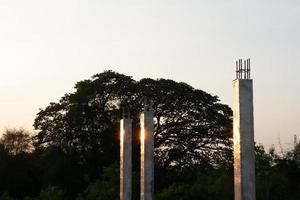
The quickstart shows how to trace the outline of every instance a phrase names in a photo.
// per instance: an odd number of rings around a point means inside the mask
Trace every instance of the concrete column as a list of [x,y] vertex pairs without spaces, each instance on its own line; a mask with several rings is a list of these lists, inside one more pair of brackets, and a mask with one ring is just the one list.
[[254,142],[253,102],[253,85],[252,80],[248,79],[239,79],[239,78],[233,81],[233,120],[234,154],[234,178],[235,200],[255,200],[255,165]]
[[120,200],[131,200],[132,198],[132,120],[128,118],[127,118],[120,120]]
[[153,112],[151,111],[146,111],[141,115],[140,119],[141,127],[141,178],[140,182],[141,188],[141,200],[153,200],[154,198],[154,145],[153,124]]

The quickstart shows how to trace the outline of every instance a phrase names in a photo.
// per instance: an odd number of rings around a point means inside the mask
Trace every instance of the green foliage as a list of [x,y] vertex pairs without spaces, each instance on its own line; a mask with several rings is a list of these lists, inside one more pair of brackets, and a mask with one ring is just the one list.
[[0,196],[0,200],[15,200],[9,193],[5,192]]
[[36,193],[39,189],[36,184],[37,184],[38,174],[37,168],[35,166],[34,161],[31,155],[23,154],[14,156],[10,155],[5,158],[0,158],[0,160],[5,160],[5,162],[1,163],[0,168],[0,192],[8,192],[14,196],[14,197],[21,198],[24,194],[29,193]]
[[215,170],[211,169],[208,175],[200,172],[196,172],[196,174],[192,174],[197,179],[193,180],[189,180],[185,182],[178,182],[173,184],[169,187],[164,189],[156,194],[156,200],[174,200],[172,199],[180,200],[216,200],[214,199],[231,200],[233,197],[233,179],[230,173],[226,173],[226,170]]
[[268,154],[264,149],[263,146],[256,146],[256,178],[257,200],[280,200],[284,199],[287,200],[291,200],[298,199],[295,197],[299,197],[300,193],[298,189],[300,186],[300,169],[298,165],[297,167],[296,157],[293,156],[296,149],[296,147],[292,150],[281,157],[275,154],[274,149],[271,149]]
[[90,183],[85,191],[78,196],[76,200],[115,200],[119,199],[119,186],[118,188],[119,182],[119,171],[116,165],[113,165],[113,166],[105,168],[103,171],[103,179],[101,180],[97,180]]
[[30,196],[27,196],[23,199],[26,200],[36,200],[38,199]]
[[60,188],[53,186],[48,186],[48,187],[42,190],[39,197],[39,200],[62,200],[66,199],[64,197],[64,193]]

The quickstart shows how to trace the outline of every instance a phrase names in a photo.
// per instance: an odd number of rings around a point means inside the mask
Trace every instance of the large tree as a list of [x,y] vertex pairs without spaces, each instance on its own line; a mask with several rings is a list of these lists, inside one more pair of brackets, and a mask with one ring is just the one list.
[[196,89],[185,83],[176,82],[172,80],[160,79],[155,80],[149,78],[136,81],[130,77],[111,71],[107,71],[97,74],[90,79],[82,81],[76,84],[74,93],[67,94],[57,103],[52,103],[37,114],[34,125],[38,132],[34,142],[37,147],[52,145],[58,146],[70,153],[77,152],[85,159],[98,158],[97,164],[108,164],[118,160],[119,133],[118,129],[123,107],[129,109],[133,122],[135,149],[138,149],[139,139],[139,115],[144,106],[144,98],[151,99],[153,106],[155,127],[154,131],[155,143],[155,156],[157,165],[167,167],[183,167],[205,163],[216,164],[220,159],[224,159],[231,148],[230,141],[231,120],[232,112],[228,106],[220,103],[217,96],[213,96],[201,90]]

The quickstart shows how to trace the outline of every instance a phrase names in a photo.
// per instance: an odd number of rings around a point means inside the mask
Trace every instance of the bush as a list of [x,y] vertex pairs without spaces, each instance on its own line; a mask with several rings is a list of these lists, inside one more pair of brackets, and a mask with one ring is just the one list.
[[48,186],[47,188],[41,191],[39,198],[39,200],[64,200],[64,192],[59,188],[55,186]]

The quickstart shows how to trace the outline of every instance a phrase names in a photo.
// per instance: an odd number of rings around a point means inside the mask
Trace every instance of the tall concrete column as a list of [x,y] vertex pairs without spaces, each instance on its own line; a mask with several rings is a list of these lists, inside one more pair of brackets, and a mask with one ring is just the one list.
[[234,178],[235,200],[256,200],[255,183],[255,165],[254,142],[254,134],[253,99],[253,83],[251,78],[250,80],[250,59],[246,60],[248,61],[244,61],[244,66],[242,60],[237,61],[237,68],[236,72],[237,76],[233,83],[233,127],[234,149]]
[[153,113],[150,109],[146,109],[145,107],[145,111],[142,114],[140,118],[141,128],[141,178],[140,182],[141,186],[141,200],[153,200],[154,198],[154,145],[153,124]]
[[120,200],[131,200],[132,198],[132,120],[128,118],[125,118],[120,121]]

